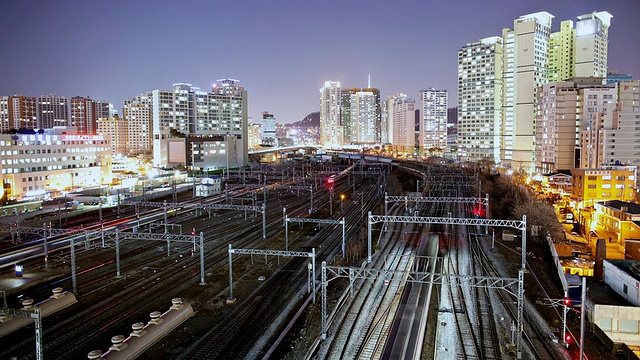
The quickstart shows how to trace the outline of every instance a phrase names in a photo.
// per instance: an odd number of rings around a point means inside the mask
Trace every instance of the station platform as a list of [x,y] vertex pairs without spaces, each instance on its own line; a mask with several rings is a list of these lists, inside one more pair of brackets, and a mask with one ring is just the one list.
[[14,272],[8,273],[4,273],[0,275],[0,291],[4,291],[7,297],[18,294],[30,288],[57,278],[64,276],[64,274],[52,271],[48,272],[40,271],[42,272],[27,272],[23,273],[22,277],[16,277]]

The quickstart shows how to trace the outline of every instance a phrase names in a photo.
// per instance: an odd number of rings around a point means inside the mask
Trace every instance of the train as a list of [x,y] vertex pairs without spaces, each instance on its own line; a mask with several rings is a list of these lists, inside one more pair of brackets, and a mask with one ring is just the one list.
[[42,201],[32,201],[28,202],[22,202],[11,204],[5,205],[0,208],[0,216],[4,216],[13,215],[19,213],[25,213],[42,209]]

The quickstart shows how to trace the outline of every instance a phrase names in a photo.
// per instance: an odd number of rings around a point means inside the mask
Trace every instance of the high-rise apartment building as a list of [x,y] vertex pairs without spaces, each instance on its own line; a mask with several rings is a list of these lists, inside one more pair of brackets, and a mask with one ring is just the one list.
[[[103,100],[94,100],[95,108],[95,115],[96,119],[108,118],[112,118],[114,117],[112,112],[114,111],[113,105],[107,101]],[[116,112],[117,114],[117,109]]]
[[380,142],[380,119],[381,115],[380,98],[380,94],[379,89],[367,88],[360,91],[355,94],[355,100],[351,103],[355,104],[355,109],[352,108],[351,127],[353,129],[351,141],[356,144],[374,144]]
[[0,96],[0,133],[8,131],[11,127],[10,128],[9,115],[9,97],[7,96]]
[[448,108],[447,115],[447,148],[445,153],[445,157],[452,159],[458,159],[458,107]]
[[324,87],[320,89],[320,145],[327,147],[339,147],[343,145],[343,136],[344,132],[341,123],[340,108],[341,110],[341,86],[339,81],[325,81]]
[[572,20],[565,20],[561,22],[560,31],[551,33],[549,41],[549,57],[548,82],[554,82],[566,80],[575,76],[575,32]]
[[578,89],[573,82],[553,82],[538,88],[536,128],[536,171],[546,174],[562,170],[570,170],[576,167],[575,150],[579,142],[579,108],[577,100],[578,94]]
[[420,111],[419,134],[418,143],[421,155],[425,155],[436,152],[442,154],[446,151],[447,139],[447,120],[448,94],[447,90],[438,90],[434,88],[425,89],[420,91]]
[[8,101],[9,123],[10,128],[19,129],[24,128],[29,129],[33,129],[37,128],[37,113],[36,98],[25,96],[18,94],[10,95]]
[[570,79],[566,81],[546,84],[538,89],[536,129],[536,171],[546,173],[577,168],[595,168],[599,166],[599,131],[603,126],[603,118],[612,111],[617,99],[616,90],[613,85],[602,85],[602,78],[591,77]]
[[615,109],[604,116],[604,122],[598,139],[599,155],[598,163],[602,165],[613,165],[620,164],[640,166],[640,113],[639,109],[640,97],[640,80],[628,80],[617,83],[617,87],[618,103]]
[[343,141],[342,145],[347,145],[356,143],[357,139],[356,134],[356,127],[357,119],[356,108],[357,98],[356,94],[360,92],[361,88],[340,88],[340,125],[342,126],[343,136]]
[[262,114],[262,124],[261,128],[262,134],[262,144],[277,145],[276,124],[276,119],[273,114],[265,111]]
[[[494,151],[494,159],[504,166],[530,171],[534,170],[534,165],[539,169],[565,165],[569,158],[559,159],[552,151],[550,133],[536,135],[536,131],[551,131],[558,123],[548,107],[558,103],[558,99],[538,97],[540,87],[550,82],[575,81],[573,93],[579,95],[581,91],[587,94],[585,100],[593,103],[595,99],[589,99],[589,90],[582,90],[587,83],[595,89],[597,85],[601,85],[606,74],[608,30],[611,18],[609,13],[603,11],[579,16],[575,28],[572,20],[563,21],[558,32],[551,33],[552,14],[541,12],[525,15],[515,19],[513,29],[503,29],[501,47],[487,48],[486,40],[469,44],[459,51],[459,82],[458,97],[459,115],[458,138],[460,155],[471,159],[481,157],[480,152],[488,153],[492,144]],[[584,145],[593,150],[593,125],[582,116],[604,112],[599,104],[579,108],[577,131],[576,145],[575,164],[581,164],[580,156],[586,155],[588,164],[594,161],[594,154],[583,150]],[[486,132],[492,126],[481,120],[490,118],[493,110],[493,144]],[[481,66],[483,62],[495,62],[495,70]],[[536,141],[544,141],[542,147],[536,148]],[[535,124],[539,119],[546,122],[539,127]],[[536,102],[540,100],[546,102],[539,107]],[[544,93],[556,92],[548,88]],[[500,114],[495,114],[496,109],[501,109]],[[538,161],[535,156],[545,157]],[[554,144],[561,147],[567,145]],[[499,148],[499,155],[495,150]]]
[[79,134],[96,134],[97,128],[96,105],[95,101],[88,97],[83,97],[78,96],[71,98],[70,102],[71,106],[71,126],[76,127]]
[[122,118],[117,116],[110,118],[101,118],[97,119],[97,134],[102,136],[107,140],[108,140],[111,146],[111,153],[113,156],[120,155],[125,155],[128,153],[127,148],[127,132],[128,134],[127,122]]
[[[580,140],[576,151],[579,161],[576,167],[583,168],[594,168],[599,166],[598,160],[599,156],[598,152],[599,132],[603,127],[603,121],[605,116],[610,112],[614,110],[617,99],[617,91],[614,85],[596,85],[588,86],[582,85],[579,91],[578,102],[580,105]],[[602,84],[601,78],[591,78],[595,83]]]
[[400,93],[395,95],[389,96],[386,102],[387,103],[388,119],[390,131],[390,140],[395,153],[402,153],[413,154],[416,146],[415,139],[415,100],[409,98],[407,94]]
[[37,127],[40,129],[50,129],[59,126],[69,126],[69,108],[68,101],[66,97],[53,94],[39,96],[37,99]]
[[347,88],[341,90],[341,97],[340,122],[343,129],[343,144],[366,144],[379,143],[381,134],[381,119],[380,90],[376,88]]
[[503,29],[504,58],[503,87],[503,112],[501,160],[509,167],[531,170],[533,166],[535,138],[535,101],[537,88],[545,83],[547,79],[548,53],[549,39],[553,15],[545,11],[522,16],[514,21],[514,29]]
[[576,77],[596,77],[605,78],[607,74],[608,32],[612,16],[608,12],[604,11],[579,16],[574,30],[573,21],[567,20],[561,22],[560,31],[550,34],[548,81],[561,81]]
[[243,166],[248,162],[247,119],[247,93],[237,80],[221,79],[218,84],[214,85],[211,92],[204,92],[188,84],[175,84],[173,90],[154,90],[151,96],[154,165],[162,167],[173,167],[181,164],[205,170]]
[[575,31],[575,77],[599,77],[606,78],[607,74],[608,44],[608,30],[610,26],[612,15],[604,11],[579,16]]
[[458,51],[458,123],[457,130],[458,156],[465,161],[477,161],[485,159],[493,160],[497,164],[500,160],[500,152],[502,125],[502,60],[502,37],[490,37],[468,44]]
[[127,125],[127,147],[129,155],[146,154],[148,155],[152,153],[152,96],[151,92],[145,92],[135,97],[125,100],[123,106],[123,116]]
[[255,124],[251,122],[251,119],[248,128],[248,149],[253,150],[254,150],[260,146],[262,142],[260,134],[261,130],[261,128],[260,124]]
[[392,114],[389,113],[390,107],[389,98],[385,101],[381,101],[380,106],[381,110],[380,131],[380,140],[381,144],[390,144],[393,138],[393,134],[392,123],[393,123]]

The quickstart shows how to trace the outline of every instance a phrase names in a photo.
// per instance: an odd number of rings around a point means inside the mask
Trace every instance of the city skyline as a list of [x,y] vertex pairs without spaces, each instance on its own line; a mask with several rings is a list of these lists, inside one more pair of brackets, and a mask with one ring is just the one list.
[[186,82],[208,92],[217,79],[228,78],[238,79],[248,92],[248,115],[256,121],[260,120],[262,111],[271,112],[282,124],[298,121],[311,112],[319,110],[318,90],[326,80],[340,81],[344,87],[365,87],[370,73],[372,87],[381,89],[381,98],[401,92],[418,99],[420,90],[432,87],[449,91],[451,107],[456,103],[457,73],[457,50],[481,38],[500,35],[500,29],[513,26],[513,19],[529,13],[547,11],[554,15],[552,30],[558,31],[562,20],[575,20],[578,16],[596,11],[607,11],[613,15],[609,38],[609,69],[640,76],[639,49],[634,40],[640,26],[633,18],[640,10],[640,2],[622,1],[605,4],[595,1],[538,2],[532,5],[493,0],[482,4],[464,1],[451,4],[410,2],[392,6],[384,2],[325,2],[314,4],[281,1],[276,3],[249,2],[213,3],[194,1],[181,6],[168,2],[125,2],[91,3],[68,1],[63,3],[37,2],[38,6],[23,2],[8,3],[0,17],[0,29],[7,35],[2,42],[5,55],[0,58],[1,78],[0,95],[22,94],[36,97],[52,93],[70,98],[83,96],[109,101],[121,112],[124,100],[146,91],[171,88],[172,83]]

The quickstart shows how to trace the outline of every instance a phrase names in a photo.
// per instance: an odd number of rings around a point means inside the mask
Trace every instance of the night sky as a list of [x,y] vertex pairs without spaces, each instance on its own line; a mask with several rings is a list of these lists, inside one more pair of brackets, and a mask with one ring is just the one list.
[[467,43],[486,37],[500,35],[503,27],[513,28],[513,19],[528,13],[547,11],[554,15],[553,30],[558,30],[561,21],[596,11],[607,11],[613,15],[609,36],[609,68],[640,77],[640,1],[563,0],[525,1],[472,0],[360,1],[341,0],[243,1],[113,1],[24,1],[2,1],[0,13],[0,96],[16,93],[32,96],[54,93],[68,97],[85,96],[110,101],[121,112],[123,100],[147,90],[170,89],[173,83],[189,83],[208,91],[216,79],[229,78],[240,80],[249,93],[249,116],[260,120],[262,111],[272,112],[279,122],[294,122],[319,109],[319,89],[326,80],[340,80],[343,87],[365,87],[370,72],[373,87],[380,87],[383,97],[402,91],[417,100],[420,89],[432,87],[449,90],[450,106],[455,106],[457,79],[457,51]]

